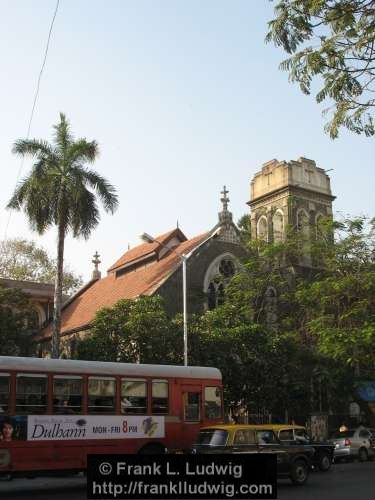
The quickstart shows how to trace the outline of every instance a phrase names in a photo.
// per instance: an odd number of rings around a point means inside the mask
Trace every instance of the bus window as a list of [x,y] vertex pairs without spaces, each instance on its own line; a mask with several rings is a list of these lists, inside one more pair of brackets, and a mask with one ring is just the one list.
[[8,412],[9,404],[10,386],[9,381],[10,383],[10,377],[8,373],[0,373],[0,415]]
[[47,410],[47,376],[40,374],[17,374],[16,399],[16,414],[44,414]]
[[88,412],[92,414],[114,413],[115,409],[115,379],[108,377],[88,377]]
[[53,413],[58,414],[72,414],[81,413],[82,407],[82,377],[76,376],[56,375],[53,379]]
[[196,392],[185,392],[183,396],[184,396],[184,420],[193,422],[200,421],[200,393]]
[[139,379],[122,379],[121,394],[121,413],[128,414],[147,414],[147,384],[145,380]]
[[206,418],[211,419],[220,419],[222,416],[222,410],[221,391],[219,387],[205,387],[205,414]]
[[168,414],[168,380],[152,380],[152,414]]

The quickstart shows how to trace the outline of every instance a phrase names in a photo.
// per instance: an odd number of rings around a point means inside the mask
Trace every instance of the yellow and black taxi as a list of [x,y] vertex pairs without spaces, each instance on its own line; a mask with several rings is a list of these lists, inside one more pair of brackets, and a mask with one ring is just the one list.
[[314,450],[314,454],[312,458],[312,465],[321,471],[325,472],[330,469],[334,459],[334,453],[335,447],[333,444],[326,441],[318,441],[313,439],[309,436],[305,427],[294,424],[269,424],[261,427],[263,428],[272,429],[282,443],[289,444],[313,446]]
[[269,426],[253,425],[246,425],[234,424],[232,425],[219,425],[203,427],[198,434],[196,442],[193,446],[192,453],[206,454],[223,453],[270,453],[277,454],[277,473],[279,478],[289,478],[295,485],[302,485],[307,481],[314,451],[313,447],[286,444],[280,441],[273,430]]

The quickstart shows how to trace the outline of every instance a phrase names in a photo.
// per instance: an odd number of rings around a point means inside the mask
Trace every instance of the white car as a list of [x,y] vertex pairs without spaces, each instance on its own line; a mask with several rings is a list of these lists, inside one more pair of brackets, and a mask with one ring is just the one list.
[[375,456],[375,435],[371,432],[372,430],[362,426],[355,429],[350,429],[342,432],[338,431],[331,436],[331,442],[335,445],[334,454],[335,460],[342,459],[350,460],[356,458],[361,462],[373,459]]

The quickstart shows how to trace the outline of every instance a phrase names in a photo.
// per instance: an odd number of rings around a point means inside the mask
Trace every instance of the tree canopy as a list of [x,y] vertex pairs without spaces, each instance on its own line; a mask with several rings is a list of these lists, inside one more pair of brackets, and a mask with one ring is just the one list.
[[[248,253],[238,267],[237,272],[226,289],[224,304],[200,315],[190,315],[188,322],[188,358],[191,365],[216,366],[223,373],[226,407],[240,403],[252,413],[267,410],[276,418],[284,419],[284,414],[305,416],[313,412],[329,411],[338,413],[347,411],[349,398],[355,396],[355,383],[375,377],[375,302],[375,221],[362,217],[340,220],[322,219],[311,235],[315,235],[309,242],[290,228],[286,228],[286,237],[282,242],[272,243],[248,240]],[[78,358],[133,362],[183,364],[183,319],[181,315],[171,318],[166,315],[162,300],[157,297],[141,297],[135,301],[123,300],[112,307],[98,311],[90,335],[79,344]],[[307,268],[297,265],[304,251],[309,252],[311,265]]]
[[27,355],[29,352],[31,334],[33,327],[33,309],[28,297],[20,289],[7,288],[0,285],[0,355],[15,356]]
[[299,83],[302,92],[309,94],[314,89],[313,82],[317,78],[319,89],[316,94],[317,103],[328,102],[329,106],[324,112],[330,117],[326,125],[326,130],[332,138],[337,138],[340,127],[345,127],[353,132],[370,136],[375,134],[374,121],[375,99],[375,4],[374,0],[278,0],[275,10],[275,18],[269,22],[269,30],[265,41],[273,41],[276,46],[280,46],[292,56],[281,63],[281,69],[289,72],[290,81]]
[[[215,365],[222,370],[226,385],[226,400],[228,404],[237,397],[250,411],[266,408],[281,419],[285,410],[294,415],[306,415],[314,411],[346,411],[349,397],[355,397],[355,383],[375,376],[374,270],[375,242],[375,222],[364,217],[358,217],[336,221],[321,219],[308,241],[297,231],[287,227],[284,241],[275,243],[266,243],[262,241],[248,241],[248,253],[226,291],[226,299],[224,304],[198,318],[195,323],[189,322],[189,345],[195,362]],[[309,252],[311,265],[305,268],[299,264],[305,252]]]
[[53,144],[37,139],[19,139],[14,143],[13,152],[23,157],[31,157],[34,161],[31,171],[18,185],[8,205],[9,209],[24,210],[32,229],[42,234],[54,225],[57,229],[57,265],[55,285],[54,310],[52,329],[52,357],[59,357],[59,350],[63,279],[64,249],[65,237],[70,231],[74,237],[89,238],[91,231],[99,224],[100,216],[97,199],[101,201],[106,211],[113,213],[117,208],[118,200],[115,188],[103,177],[85,166],[94,162],[98,156],[99,151],[97,141],[88,141],[84,138],[75,140],[69,123],[64,114],[60,112],[60,121],[54,127]]
[[[34,241],[30,241],[20,238],[15,238],[0,242],[0,277],[18,280],[22,280],[46,283],[54,283],[56,276],[56,260],[50,257],[50,256],[43,247],[37,245]],[[65,264],[63,276],[63,294],[68,295],[73,294],[83,283],[82,277],[74,274]]]
[[76,356],[80,359],[91,359],[103,361],[113,361],[134,363],[138,362],[145,363],[174,364],[179,358],[176,348],[176,330],[165,312],[163,301],[159,296],[153,297],[141,297],[135,300],[123,299],[110,308],[103,308],[97,312],[89,333],[85,338],[78,343]]
[[354,369],[357,376],[375,376],[375,220],[362,217],[347,219],[334,223],[336,231],[336,241],[317,240],[314,251],[321,255],[321,271],[317,273],[312,281],[305,283],[300,283],[296,291],[296,300],[302,309],[300,328],[304,330],[309,338],[314,339],[321,353]]

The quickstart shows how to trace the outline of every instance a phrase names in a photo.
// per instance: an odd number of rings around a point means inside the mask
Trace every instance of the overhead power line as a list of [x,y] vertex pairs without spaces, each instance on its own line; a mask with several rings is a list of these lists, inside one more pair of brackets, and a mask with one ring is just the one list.
[[[48,54],[51,37],[56,16],[58,11],[60,0],[57,0],[53,16],[51,21],[46,44],[44,54],[43,60],[39,74],[38,78],[35,92],[30,116],[28,124],[26,139],[29,139],[31,130],[32,123],[36,106],[37,101],[39,94],[41,80],[45,67]],[[21,175],[24,163],[24,156],[21,160],[20,166],[18,170],[16,181],[16,187]],[[12,213],[10,210],[7,222],[4,235],[4,241],[6,241],[8,229]]]

